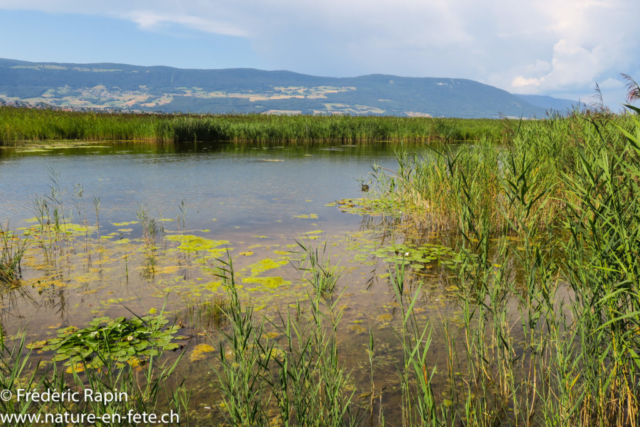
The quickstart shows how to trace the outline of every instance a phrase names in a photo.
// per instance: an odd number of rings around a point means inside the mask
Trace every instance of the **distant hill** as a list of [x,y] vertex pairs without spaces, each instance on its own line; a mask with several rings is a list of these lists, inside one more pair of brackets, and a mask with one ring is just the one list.
[[443,78],[410,78],[379,74],[350,78],[319,77],[284,71],[265,71],[253,69],[231,69],[209,70],[181,69],[161,66],[147,67],[106,63],[91,64],[37,63],[5,59],[0,59],[0,101],[13,102],[44,103],[61,107],[119,108],[143,111],[218,113],[327,114],[422,116],[474,118],[494,118],[503,115],[507,116],[544,117],[547,108],[564,109],[565,101],[547,97],[516,96],[506,91],[470,80]]
[[533,95],[526,95],[516,94],[516,96],[533,105],[539,107],[543,108],[547,110],[554,110],[562,113],[570,110],[585,104],[578,101],[573,101],[571,100],[554,98],[549,96]]

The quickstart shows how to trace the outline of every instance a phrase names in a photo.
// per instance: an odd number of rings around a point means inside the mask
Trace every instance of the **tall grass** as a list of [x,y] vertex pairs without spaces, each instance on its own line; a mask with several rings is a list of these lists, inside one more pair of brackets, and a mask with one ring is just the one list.
[[[382,181],[388,196],[406,204],[423,223],[457,229],[462,237],[460,250],[464,257],[453,280],[458,288],[464,323],[458,331],[445,321],[442,327],[449,351],[445,375],[449,385],[441,397],[435,398],[431,383],[433,369],[423,357],[430,344],[426,330],[403,327],[399,335],[406,359],[401,374],[403,389],[403,425],[528,425],[636,426],[640,420],[640,355],[639,259],[640,207],[640,119],[629,117],[625,127],[599,117],[578,117],[582,122],[554,123],[566,133],[518,135],[508,148],[482,145],[472,150],[444,153],[425,159],[409,159],[400,155],[400,170]],[[398,301],[403,300],[403,267],[397,267],[393,282]],[[575,124],[582,124],[577,137],[561,145],[555,140],[567,135]],[[438,179],[448,190],[448,201],[427,179]],[[430,209],[439,210],[437,215],[430,215]]]
[[26,239],[22,239],[16,234],[11,231],[8,224],[0,224],[0,286],[11,288],[19,286],[22,273],[21,268],[22,259],[27,249],[28,243]]
[[[547,120],[524,124],[513,129],[503,145],[494,140],[484,138],[472,145],[446,146],[440,149],[431,149],[427,155],[407,154],[400,148],[397,156],[399,165],[395,172],[375,167],[384,199],[395,201],[401,210],[412,212],[421,225],[437,229],[459,230],[466,216],[475,214],[472,223],[477,225],[484,220],[488,220],[493,231],[505,231],[513,228],[515,215],[513,198],[525,171],[530,177],[527,185],[536,188],[546,188],[551,197],[546,199],[541,219],[545,222],[557,217],[574,195],[567,192],[567,183],[561,179],[564,175],[572,173],[579,163],[581,154],[588,147],[599,147],[604,144],[601,139],[617,145],[622,139],[622,134],[615,126],[629,130],[634,126],[632,117],[628,116],[596,117],[578,113],[569,118],[553,117]],[[462,202],[463,198],[468,204],[468,208]],[[511,182],[504,187],[503,182]],[[457,194],[461,197],[451,197]]]
[[317,292],[313,293],[304,307],[299,302],[292,312],[281,313],[270,324],[281,339],[267,339],[264,320],[255,319],[251,305],[241,305],[234,278],[233,263],[224,263],[220,271],[230,302],[228,314],[231,330],[219,344],[218,358],[220,363],[216,370],[218,378],[217,384],[223,399],[222,414],[231,425],[249,426],[262,425],[308,425],[329,426],[360,425],[365,413],[354,403],[356,390],[352,387],[350,374],[346,372],[339,357],[337,330],[342,314],[338,307],[339,298],[329,303]]
[[209,142],[294,142],[298,143],[330,141],[344,143],[364,143],[374,141],[444,141],[448,142],[477,140],[482,137],[500,140],[506,135],[504,125],[495,120],[411,118],[407,117],[309,116],[288,116],[247,114],[241,115],[147,114],[76,112],[0,107],[0,145],[12,145],[27,141],[66,140],[110,140],[173,141],[178,143]]

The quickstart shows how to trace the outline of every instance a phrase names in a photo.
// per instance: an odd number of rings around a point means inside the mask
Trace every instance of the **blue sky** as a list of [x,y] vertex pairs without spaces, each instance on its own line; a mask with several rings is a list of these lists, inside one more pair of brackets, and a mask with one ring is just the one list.
[[623,102],[624,85],[619,73],[627,73],[640,80],[640,28],[636,21],[640,13],[640,0],[485,0],[481,2],[472,0],[251,0],[222,1],[218,0],[84,0],[0,0],[0,57],[33,61],[89,63],[94,62],[115,62],[139,65],[165,65],[186,68],[219,68],[250,67],[264,69],[285,69],[314,75],[349,76],[378,73],[423,77],[448,77],[469,78],[517,93],[542,94],[588,101],[596,82],[600,83],[607,103],[613,106]]

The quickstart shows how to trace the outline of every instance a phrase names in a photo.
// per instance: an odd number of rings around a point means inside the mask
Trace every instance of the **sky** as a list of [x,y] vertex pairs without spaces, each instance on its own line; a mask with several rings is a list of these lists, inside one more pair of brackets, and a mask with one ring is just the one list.
[[138,65],[161,65],[199,69],[248,67],[271,70],[286,70],[315,75],[342,77],[381,73],[412,77],[444,77],[472,79],[516,93],[545,95],[592,102],[596,81],[600,86],[606,104],[615,107],[624,102],[625,83],[619,74],[624,73],[640,80],[640,0],[235,0],[0,0],[0,57],[39,62],[65,62],[82,63],[111,62]]

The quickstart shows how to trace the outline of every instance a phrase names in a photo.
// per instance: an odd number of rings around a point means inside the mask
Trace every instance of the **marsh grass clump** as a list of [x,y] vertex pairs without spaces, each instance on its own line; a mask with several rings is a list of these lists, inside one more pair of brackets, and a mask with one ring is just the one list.
[[2,242],[0,258],[0,284],[9,288],[13,288],[19,285],[22,276],[21,263],[28,246],[28,241],[24,238],[20,238],[10,230],[8,223],[4,224],[0,224],[0,238]]
[[224,402],[220,410],[223,417],[232,425],[316,425],[331,426],[360,425],[365,413],[355,402],[355,389],[351,384],[351,375],[344,370],[339,355],[337,330],[343,311],[338,308],[338,300],[326,304],[319,294],[312,294],[305,308],[299,301],[293,311],[281,313],[267,323],[276,331],[272,335],[265,334],[265,320],[257,319],[250,304],[241,304],[234,278],[233,264],[229,262],[223,262],[218,274],[223,280],[230,304],[227,314],[231,329],[218,345],[217,386]]
[[339,276],[337,265],[331,265],[330,258],[331,254],[327,252],[327,246],[326,242],[321,246],[314,247],[305,245],[297,240],[297,243],[303,251],[305,255],[304,265],[297,269],[311,277],[307,279],[316,293],[325,297],[332,295],[336,289]]
[[158,224],[155,218],[150,217],[147,208],[143,205],[139,205],[136,212],[136,216],[142,227],[143,239],[147,246],[151,246],[155,245],[157,236],[159,232],[164,234],[164,228]]
[[[580,153],[588,147],[613,146],[618,145],[622,135],[615,126],[628,131],[634,127],[632,117],[628,115],[608,117],[576,112],[570,118],[552,117],[545,120],[523,123],[515,128],[508,127],[507,137],[501,145],[495,140],[482,138],[473,145],[448,145],[441,147],[430,147],[426,155],[408,154],[401,146],[397,152],[398,168],[394,172],[381,168],[374,168],[378,183],[378,195],[392,203],[397,209],[410,214],[419,226],[439,230],[457,231],[464,220],[464,216],[473,213],[475,226],[487,218],[493,233],[512,232],[516,213],[509,193],[514,185],[504,185],[507,181],[517,186],[523,178],[523,173],[527,174],[527,185],[548,189],[551,197],[545,200],[543,210],[538,218],[547,225],[559,217],[573,196],[562,177],[566,175],[572,175],[576,166],[580,164]],[[463,199],[467,200],[471,211],[461,203]]]

